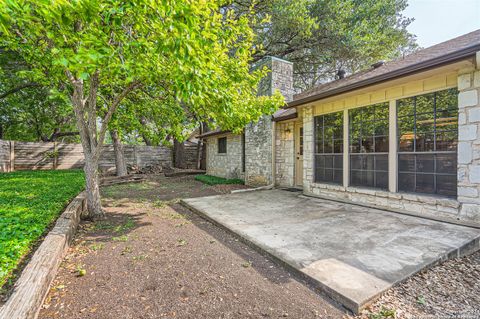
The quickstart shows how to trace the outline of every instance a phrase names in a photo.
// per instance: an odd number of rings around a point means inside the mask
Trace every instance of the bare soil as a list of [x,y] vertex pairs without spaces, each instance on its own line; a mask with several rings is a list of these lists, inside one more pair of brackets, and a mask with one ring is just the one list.
[[214,195],[228,192],[232,189],[245,187],[241,185],[226,185],[208,186],[196,181],[190,176],[174,178],[166,178],[162,176],[150,176],[146,182],[111,186],[102,189],[107,220],[94,223],[82,223],[72,247],[63,261],[42,309],[39,318],[210,318],[342,318],[346,313],[332,302],[289,274],[285,269],[271,261],[241,242],[229,233],[204,220],[177,203],[179,198]]

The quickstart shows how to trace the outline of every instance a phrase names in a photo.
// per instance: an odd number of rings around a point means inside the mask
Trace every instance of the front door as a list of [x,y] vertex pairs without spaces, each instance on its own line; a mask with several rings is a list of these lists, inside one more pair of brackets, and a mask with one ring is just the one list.
[[296,186],[303,186],[303,146],[304,140],[303,127],[303,123],[296,123],[295,126],[295,160],[295,182]]

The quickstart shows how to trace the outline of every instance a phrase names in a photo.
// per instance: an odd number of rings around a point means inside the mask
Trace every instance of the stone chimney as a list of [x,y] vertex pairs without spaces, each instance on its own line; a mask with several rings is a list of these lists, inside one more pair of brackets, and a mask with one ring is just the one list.
[[257,69],[266,66],[270,71],[267,76],[262,79],[260,83],[259,92],[258,92],[260,96],[269,96],[273,94],[275,90],[279,90],[285,98],[286,102],[292,101],[294,92],[293,85],[293,63],[274,57],[266,57],[255,64],[254,69]]
[[[245,181],[247,185],[258,186],[273,184],[274,178],[272,171],[272,149],[273,145],[272,134],[272,125],[271,114],[266,114],[260,118],[259,122],[249,124],[245,129]],[[259,96],[271,96],[277,89],[284,95],[286,102],[292,101],[293,97],[293,63],[273,57],[266,57],[258,62],[253,68],[260,68],[266,66],[270,71],[267,76],[262,79],[259,85]]]

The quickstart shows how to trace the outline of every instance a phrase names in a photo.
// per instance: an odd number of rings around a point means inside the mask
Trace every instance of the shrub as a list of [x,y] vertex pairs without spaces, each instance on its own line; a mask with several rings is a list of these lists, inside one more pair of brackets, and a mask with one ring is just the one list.
[[240,179],[227,179],[225,178],[208,175],[195,175],[195,180],[202,182],[208,185],[229,184],[239,184],[243,185],[244,181]]

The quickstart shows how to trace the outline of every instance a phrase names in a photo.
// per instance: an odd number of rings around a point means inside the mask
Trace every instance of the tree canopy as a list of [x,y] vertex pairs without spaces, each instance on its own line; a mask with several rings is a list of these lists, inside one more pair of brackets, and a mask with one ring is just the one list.
[[[257,50],[253,58],[257,60],[267,55],[279,57],[294,62],[295,88],[299,91],[334,78],[340,68],[351,74],[365,68],[378,61],[391,59],[416,48],[414,35],[409,34],[406,28],[412,20],[401,14],[407,6],[407,0],[235,0],[227,6],[233,9],[240,16],[249,12],[252,7],[258,18],[251,22],[257,36],[255,43]],[[262,19],[267,16],[271,18],[267,20]]]
[[[7,0],[0,3],[0,46],[19,55],[30,67],[22,73],[31,81],[44,83],[52,87],[65,86],[72,104],[85,156],[86,185],[89,213],[92,218],[103,216],[98,187],[98,161],[107,130],[120,105],[134,92],[165,92],[174,99],[175,112],[164,112],[165,122],[175,122],[191,113],[202,119],[213,121],[226,129],[241,130],[247,123],[257,120],[261,115],[271,113],[284,102],[280,92],[271,97],[257,97],[257,85],[267,70],[250,71],[254,33],[249,26],[254,13],[238,17],[230,10],[225,10],[220,7],[223,1],[132,0],[127,2],[119,0]],[[161,103],[163,97],[153,94],[150,101]]]

